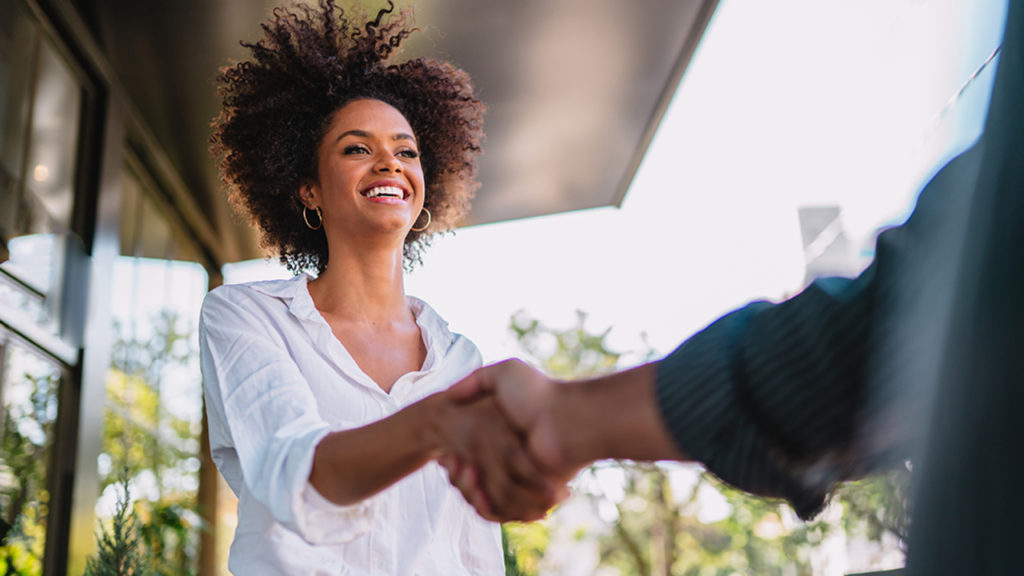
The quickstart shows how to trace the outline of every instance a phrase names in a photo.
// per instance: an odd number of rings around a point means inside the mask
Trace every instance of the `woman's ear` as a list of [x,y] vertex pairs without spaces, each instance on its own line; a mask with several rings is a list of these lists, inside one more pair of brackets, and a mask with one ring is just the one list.
[[305,206],[312,209],[317,207],[318,201],[316,194],[314,190],[314,185],[310,183],[303,183],[297,192],[300,202]]

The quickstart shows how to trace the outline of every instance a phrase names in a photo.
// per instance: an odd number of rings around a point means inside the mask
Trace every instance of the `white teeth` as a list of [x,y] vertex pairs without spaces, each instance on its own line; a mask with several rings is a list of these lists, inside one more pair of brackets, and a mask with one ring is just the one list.
[[366,192],[365,196],[369,198],[386,197],[392,197],[401,199],[404,198],[404,191],[400,188],[392,186],[383,186],[379,187],[376,187]]

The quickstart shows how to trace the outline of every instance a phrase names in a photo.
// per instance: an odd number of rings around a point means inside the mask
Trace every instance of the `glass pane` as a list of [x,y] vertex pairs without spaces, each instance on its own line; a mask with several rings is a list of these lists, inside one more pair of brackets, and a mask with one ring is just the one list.
[[57,281],[60,258],[59,249],[62,237],[56,234],[47,233],[20,235],[9,240],[8,244],[10,259],[2,265],[8,273],[15,276],[27,286],[41,293],[46,294],[58,287]]
[[0,0],[0,10],[5,16],[0,24],[0,315],[21,325],[33,325],[52,335],[60,335],[59,308],[72,205],[82,94],[79,84],[52,44],[42,39],[36,24],[17,0]]
[[0,0],[0,11],[4,16],[0,21],[0,209],[0,228],[7,228],[7,219],[13,214],[6,203],[13,191],[10,187],[12,183],[21,179],[29,112],[31,75],[38,41],[38,31],[34,22],[25,15],[20,0]]
[[0,308],[7,308],[7,312],[20,311],[25,314],[26,319],[35,323],[44,323],[47,319],[45,297],[15,276],[4,273],[5,267],[0,270]]
[[40,53],[37,84],[33,107],[30,143],[28,153],[27,172],[24,176],[26,188],[33,193],[39,204],[28,203],[31,210],[42,209],[55,224],[67,228],[70,222],[82,95],[79,85],[52,45],[43,42]]
[[119,237],[120,255],[125,256],[136,256],[135,240],[139,233],[139,229],[142,225],[141,211],[142,195],[139,182],[130,171],[126,169],[126,176],[123,181],[119,230]]
[[60,318],[60,309],[67,249],[69,238],[68,234],[40,233],[19,235],[8,241],[9,259],[5,262],[0,263],[0,316],[23,329],[29,326],[51,336],[60,337],[62,329]]
[[61,371],[53,362],[35,353],[0,330],[0,441],[2,448],[0,452],[0,567],[5,565],[8,573],[32,575],[41,574],[48,511],[47,466],[55,432]]
[[112,299],[115,340],[107,386],[104,445],[99,464],[105,489],[98,510],[100,517],[110,516],[116,499],[115,485],[122,473],[127,471],[140,520],[144,523],[151,550],[157,555],[154,567],[161,574],[189,574],[195,572],[201,525],[198,513],[199,453],[202,411],[202,390],[199,374],[197,320],[208,282],[205,270],[196,263],[171,259],[186,246],[131,172],[127,172],[122,218],[122,255],[115,261]]

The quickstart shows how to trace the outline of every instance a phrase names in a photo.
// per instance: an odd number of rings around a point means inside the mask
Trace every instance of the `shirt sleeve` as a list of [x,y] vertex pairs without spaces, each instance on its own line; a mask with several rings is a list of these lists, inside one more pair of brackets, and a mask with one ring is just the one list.
[[[757,494],[786,498],[801,517],[808,518],[820,511],[830,490],[839,481],[858,477],[909,457],[914,431],[907,421],[921,420],[922,392],[933,379],[926,356],[934,354],[946,326],[939,318],[948,307],[939,296],[955,277],[956,239],[960,237],[972,187],[979,174],[982,145],[978,144],[946,165],[921,193],[913,213],[904,225],[888,229],[878,236],[875,260],[857,279],[829,278],[817,280],[798,295],[782,303],[754,302],[721,318],[685,342],[657,365],[656,399],[665,422],[682,452],[730,484]],[[931,321],[908,317],[908,309],[924,309]],[[928,334],[915,327],[929,325]]]
[[211,292],[204,301],[200,322],[201,366],[203,373],[212,449],[216,457],[232,450],[238,459],[234,469],[219,462],[227,480],[242,481],[255,500],[267,508],[275,520],[313,544],[343,543],[367,532],[371,526],[373,498],[348,506],[335,505],[319,494],[309,481],[316,446],[331,429],[319,415],[312,391],[286,347],[257,306],[232,299],[230,291],[222,288]]

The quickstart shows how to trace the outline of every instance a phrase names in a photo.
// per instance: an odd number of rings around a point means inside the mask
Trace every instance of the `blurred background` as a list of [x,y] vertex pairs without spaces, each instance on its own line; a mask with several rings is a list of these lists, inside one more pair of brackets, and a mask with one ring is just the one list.
[[[1007,6],[1003,0],[776,0],[521,1],[423,0],[408,3],[421,29],[404,54],[449,59],[469,72],[488,108],[480,190],[469,218],[455,233],[436,240],[405,285],[479,346],[487,362],[519,355],[566,379],[592,375],[662,356],[712,319],[752,299],[783,299],[821,275],[856,274],[871,260],[876,232],[906,218],[922,185],[944,162],[975,140],[984,121]],[[205,446],[195,323],[204,294],[216,285],[288,275],[226,204],[207,148],[210,121],[217,112],[214,77],[219,66],[246,55],[237,41],[254,38],[273,1],[0,0],[0,572],[7,574],[81,574],[102,527],[110,526],[126,485],[142,543],[159,574],[223,574],[235,520],[233,495],[216,473]],[[504,527],[510,574],[842,574],[899,568],[903,563],[907,470],[843,488],[819,519],[805,524],[779,503],[745,498],[692,466],[603,462],[576,478],[576,495],[542,523]]]

